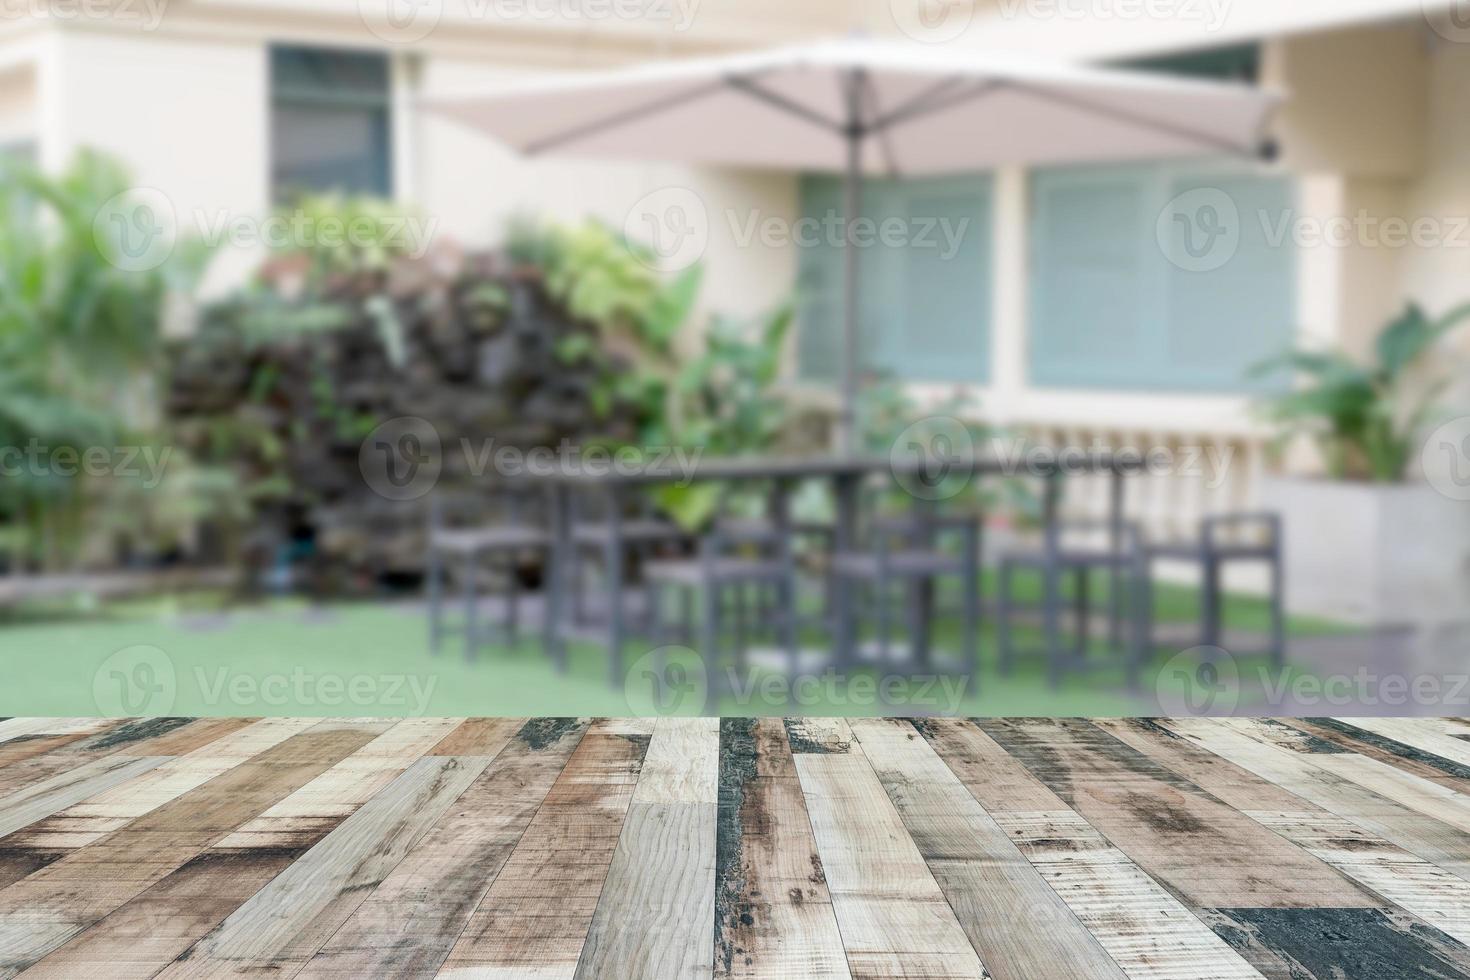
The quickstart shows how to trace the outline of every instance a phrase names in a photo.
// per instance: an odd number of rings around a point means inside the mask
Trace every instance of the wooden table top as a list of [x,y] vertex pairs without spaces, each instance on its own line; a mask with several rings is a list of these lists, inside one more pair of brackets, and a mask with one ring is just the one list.
[[163,976],[602,978],[764,977],[1077,978],[1470,978],[1470,722],[1462,720],[1265,720],[353,719],[265,719],[0,719],[0,977]]

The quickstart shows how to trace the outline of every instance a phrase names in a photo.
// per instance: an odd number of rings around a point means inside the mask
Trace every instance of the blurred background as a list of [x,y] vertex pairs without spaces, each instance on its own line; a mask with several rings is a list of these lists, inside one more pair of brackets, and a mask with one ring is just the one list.
[[[1470,714],[1470,115],[1470,7],[1432,0],[921,0],[606,0],[170,0],[73,4],[19,0],[0,26],[0,714],[627,714],[705,706],[751,714]],[[794,544],[802,669],[739,637],[740,678],[769,676],[770,688],[715,683],[723,664],[690,636],[631,629],[625,680],[610,683],[595,610],[577,624],[564,668],[542,652],[546,542],[508,548],[444,534],[538,524],[500,494],[514,450],[603,451],[611,458],[827,457],[838,417],[843,239],[841,181],[833,174],[523,156],[432,108],[436,100],[550,74],[724,54],[857,34],[902,45],[1097,65],[1278,91],[1266,156],[1033,167],[867,182],[862,214],[895,225],[860,255],[858,451],[888,461],[912,446],[1016,457],[1032,448],[1133,449],[1158,461],[1126,481],[1127,549],[1065,566],[1061,612],[1049,613],[1033,557],[1044,525],[1043,488],[1021,467],[924,495],[979,526],[978,583],[939,582],[934,645],[963,648],[968,625],[941,610],[979,590],[979,670],[919,668],[862,623],[863,685],[829,665],[832,498],[821,479],[791,487],[791,517],[818,530]],[[647,613],[646,566],[696,555],[713,527],[762,514],[759,489],[680,482],[628,503],[670,533],[627,559],[629,602]],[[1108,517],[1108,476],[1077,472],[1062,482],[1059,514],[1079,526]],[[865,492],[865,514],[905,512],[916,492],[881,471]],[[1078,654],[1003,657],[1004,644],[1050,643],[1053,613]],[[470,639],[434,628],[435,587],[472,626]],[[608,570],[579,556],[576,577],[595,598]],[[759,621],[770,609],[740,595],[734,613]],[[505,628],[513,596],[526,622]]]

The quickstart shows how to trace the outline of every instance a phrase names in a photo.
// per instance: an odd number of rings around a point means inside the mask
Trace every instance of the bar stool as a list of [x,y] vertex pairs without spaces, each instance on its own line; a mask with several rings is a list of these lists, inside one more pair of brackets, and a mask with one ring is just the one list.
[[[480,640],[478,588],[487,561],[497,566],[504,577],[505,610],[500,626],[504,641],[513,646],[519,640],[519,601],[518,560],[527,551],[537,551],[544,557],[549,553],[550,535],[528,519],[524,494],[503,491],[493,494],[458,493],[436,489],[429,498],[429,523],[427,535],[427,581],[430,653],[437,653],[443,635],[457,632],[464,637],[465,658],[473,659]],[[447,625],[443,593],[446,564],[457,563],[457,577],[463,604],[463,623],[457,630]],[[507,512],[503,521],[484,523],[481,518],[487,502],[498,500]]]
[[[1279,514],[1268,512],[1238,512],[1207,517],[1201,520],[1196,537],[1191,540],[1147,545],[1145,556],[1150,572],[1154,561],[1172,561],[1197,565],[1201,570],[1201,616],[1199,645],[1221,648],[1223,636],[1223,572],[1227,565],[1241,563],[1265,564],[1270,572],[1269,600],[1271,621],[1268,647],[1262,652],[1269,654],[1278,668],[1285,662],[1286,628],[1281,522]],[[1155,649],[1150,635],[1149,650]]]
[[[931,667],[928,642],[933,609],[932,590],[937,577],[958,576],[962,591],[962,663],[965,673],[972,678],[978,674],[978,637],[980,622],[979,575],[982,521],[978,515],[937,516],[923,511],[906,518],[880,518],[871,522],[869,550],[836,553],[831,560],[834,575],[853,584],[866,584],[873,594],[880,655],[887,659],[891,641],[891,585],[908,584],[910,591],[909,626],[915,649],[914,664]],[[838,650],[851,649],[861,618],[848,600],[837,614]],[[958,550],[941,548],[941,537],[953,535],[958,538]]]
[[[694,538],[676,523],[655,515],[647,501],[642,501],[635,516],[620,516],[617,532],[625,553],[621,555],[613,554],[614,531],[611,521],[606,515],[589,517],[582,513],[574,513],[571,534],[574,567],[571,574],[571,620],[579,626],[587,624],[585,576],[585,561],[590,558],[600,558],[606,570],[615,562],[626,561],[628,552],[645,559],[658,550],[669,548],[688,550]],[[613,498],[606,506],[621,507],[621,499]]]
[[[1059,584],[1065,576],[1072,578],[1074,642],[1070,651],[1045,646],[1039,651],[1047,658],[1049,682],[1055,688],[1068,670],[1087,670],[1123,663],[1129,687],[1135,687],[1152,630],[1151,595],[1147,582],[1148,568],[1140,532],[1136,523],[1095,520],[1058,521],[1053,531],[1055,548],[1012,549],[1000,557],[997,602],[997,644],[1001,674],[1010,674],[1018,654],[1013,635],[1013,620],[1019,609],[1014,600],[1014,579],[1021,570],[1037,571]],[[1111,596],[1109,640],[1113,648],[1112,664],[1089,658],[1091,620],[1090,575],[1097,571],[1111,572],[1122,593]],[[1041,612],[1043,629],[1048,637],[1060,634],[1060,609],[1044,585]]]

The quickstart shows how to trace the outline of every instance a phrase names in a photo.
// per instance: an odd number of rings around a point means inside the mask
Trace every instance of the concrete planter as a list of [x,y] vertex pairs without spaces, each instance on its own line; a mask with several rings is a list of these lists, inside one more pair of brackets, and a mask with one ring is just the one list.
[[1263,503],[1283,516],[1288,606],[1294,612],[1320,615],[1363,624],[1442,622],[1463,617],[1470,608],[1470,504],[1449,499],[1425,483],[1391,485],[1299,478],[1268,478],[1262,485]]

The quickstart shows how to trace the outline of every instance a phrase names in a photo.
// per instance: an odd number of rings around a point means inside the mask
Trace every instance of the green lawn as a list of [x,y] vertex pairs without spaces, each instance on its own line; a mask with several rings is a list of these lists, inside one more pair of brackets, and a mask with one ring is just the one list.
[[[293,599],[216,613],[185,608],[171,599],[112,606],[79,614],[0,621],[5,681],[0,687],[0,715],[182,714],[187,715],[626,715],[673,709],[687,712],[700,703],[697,666],[673,657],[674,668],[660,673],[645,641],[628,645],[629,683],[612,687],[604,653],[593,645],[574,645],[566,674],[553,672],[533,638],[514,649],[486,648],[472,664],[452,637],[438,657],[428,655],[423,609],[414,603],[339,603],[317,608]],[[1070,678],[1056,691],[1049,688],[1041,658],[1025,658],[1011,677],[997,676],[993,631],[987,625],[981,641],[983,669],[977,686],[962,691],[907,676],[886,681],[875,667],[844,685],[822,675],[791,692],[778,671],[755,669],[742,696],[722,698],[721,711],[730,714],[888,714],[956,712],[977,715],[1109,716],[1157,712],[1159,672],[1175,651],[1160,651],[1136,695],[1126,692],[1122,670],[1109,669]],[[1160,622],[1192,620],[1198,603],[1191,588],[1159,588],[1157,609]],[[1263,601],[1232,596],[1227,619],[1238,629],[1263,629],[1268,617]],[[1266,662],[1264,658],[1239,660],[1241,709],[1260,699]],[[1293,635],[1339,632],[1335,624],[1302,620],[1292,623]],[[939,628],[935,647],[953,649],[954,625]],[[1019,645],[1036,645],[1035,630],[1017,630]],[[655,689],[651,678],[665,678],[669,685]]]

